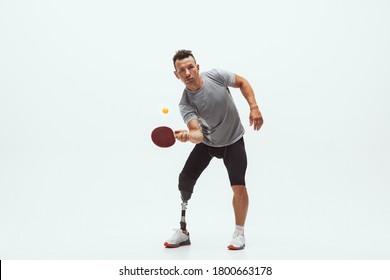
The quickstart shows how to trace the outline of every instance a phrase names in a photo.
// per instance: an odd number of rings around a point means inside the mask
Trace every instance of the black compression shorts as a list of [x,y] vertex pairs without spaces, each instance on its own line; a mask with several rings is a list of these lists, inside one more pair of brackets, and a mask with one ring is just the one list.
[[[236,185],[245,185],[245,176],[247,165],[247,159],[244,141],[242,137],[240,140],[228,146],[222,147],[211,147],[201,143],[196,145],[190,154],[182,171],[182,173],[194,180],[194,183],[209,164],[212,158],[214,157],[222,159],[224,163],[228,173],[231,186]],[[179,186],[179,189],[186,190],[191,193],[193,186]]]

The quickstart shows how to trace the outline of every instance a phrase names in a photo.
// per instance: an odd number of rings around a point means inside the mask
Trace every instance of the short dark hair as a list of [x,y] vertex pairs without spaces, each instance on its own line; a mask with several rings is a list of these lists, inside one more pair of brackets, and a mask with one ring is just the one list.
[[176,69],[175,64],[176,60],[181,60],[187,58],[191,56],[194,60],[196,64],[196,60],[191,50],[187,50],[183,49],[182,50],[178,50],[174,56],[173,59],[174,66]]

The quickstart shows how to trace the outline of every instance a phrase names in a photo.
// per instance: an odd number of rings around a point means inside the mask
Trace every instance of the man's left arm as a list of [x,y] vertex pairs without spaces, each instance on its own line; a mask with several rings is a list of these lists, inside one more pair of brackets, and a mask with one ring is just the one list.
[[250,84],[245,78],[235,74],[235,82],[233,86],[233,87],[238,88],[239,88],[242,93],[244,97],[247,101],[249,105],[250,109],[250,117],[249,115],[250,123],[250,127],[253,123],[255,130],[259,130],[261,127],[263,123],[263,118],[256,100],[254,92]]

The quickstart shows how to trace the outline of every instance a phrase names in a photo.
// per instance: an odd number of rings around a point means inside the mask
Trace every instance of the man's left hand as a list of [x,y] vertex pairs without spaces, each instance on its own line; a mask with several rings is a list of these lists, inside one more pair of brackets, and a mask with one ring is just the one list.
[[262,115],[258,107],[257,107],[250,109],[250,117],[249,115],[250,122],[250,126],[254,125],[254,130],[258,131],[261,127],[263,124],[263,120]]

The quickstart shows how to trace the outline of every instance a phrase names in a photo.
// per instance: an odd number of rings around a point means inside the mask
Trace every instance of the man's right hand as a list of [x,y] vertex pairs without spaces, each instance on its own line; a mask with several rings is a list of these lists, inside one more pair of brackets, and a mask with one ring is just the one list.
[[178,140],[182,142],[186,142],[190,140],[190,136],[191,136],[189,131],[181,129],[182,130],[175,130],[174,135],[174,137]]

